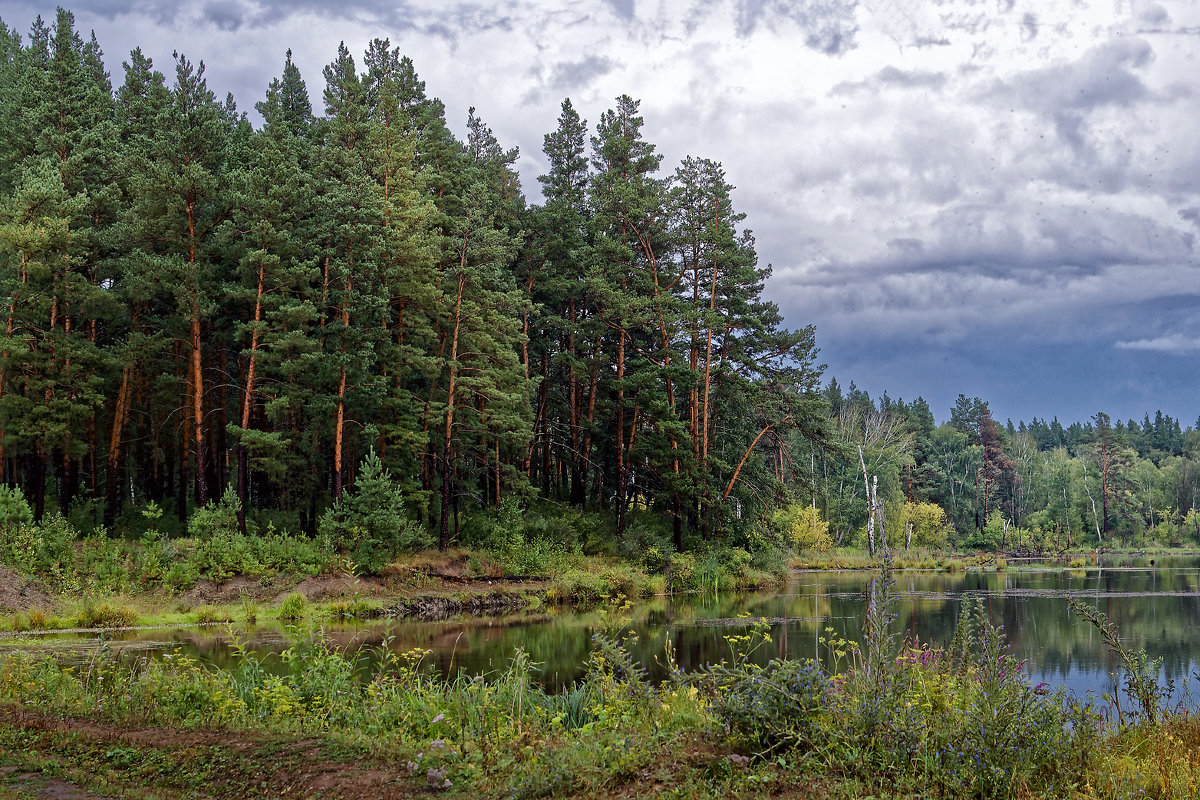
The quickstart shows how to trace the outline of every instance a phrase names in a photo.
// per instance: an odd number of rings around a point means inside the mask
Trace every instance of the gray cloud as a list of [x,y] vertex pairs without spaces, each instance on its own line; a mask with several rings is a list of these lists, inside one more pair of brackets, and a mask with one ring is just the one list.
[[1030,11],[1023,15],[1020,25],[1021,37],[1022,42],[1030,42],[1037,38],[1039,27],[1037,16]]
[[635,15],[635,0],[604,0],[617,14],[621,18],[627,20],[632,20]]
[[1156,3],[1152,3],[1144,8],[1139,15],[1139,21],[1145,24],[1160,27],[1164,27],[1171,23],[1171,17],[1164,7]]
[[1053,123],[1059,136],[1077,152],[1088,148],[1084,123],[1088,114],[1103,107],[1129,108],[1151,98],[1151,92],[1134,70],[1144,67],[1154,59],[1153,50],[1144,39],[1130,38],[1106,42],[1090,49],[1081,60],[1028,71],[1006,81],[999,81],[991,89],[990,94],[998,106],[1013,105],[1034,111]]
[[576,61],[559,62],[551,67],[549,76],[546,83],[549,88],[559,91],[568,91],[588,84],[612,71],[617,65],[615,61],[605,56],[592,54]]
[[789,21],[800,29],[809,48],[830,55],[838,55],[855,48],[858,29],[856,16],[857,0],[737,0],[736,25],[739,35],[745,37],[753,34],[760,25],[770,28]]
[[840,83],[831,88],[830,95],[841,95],[852,94],[863,91],[876,92],[892,88],[899,89],[921,89],[939,91],[946,85],[947,79],[945,74],[937,72],[903,70],[889,65],[867,80],[855,82]]
[[924,237],[892,238],[882,254],[856,262],[833,262],[807,274],[808,281],[833,287],[849,273],[861,276],[938,274],[979,276],[1019,282],[1032,292],[1099,275],[1115,267],[1130,269],[1142,266],[1182,264],[1192,260],[1192,240],[1185,234],[1144,217],[1117,213],[1096,213],[1077,207],[1051,207],[1025,218],[1018,207],[962,205],[946,207],[923,227]]
[[223,31],[230,33],[235,32],[241,27],[245,19],[245,11],[239,0],[216,0],[207,5],[202,11],[204,19]]

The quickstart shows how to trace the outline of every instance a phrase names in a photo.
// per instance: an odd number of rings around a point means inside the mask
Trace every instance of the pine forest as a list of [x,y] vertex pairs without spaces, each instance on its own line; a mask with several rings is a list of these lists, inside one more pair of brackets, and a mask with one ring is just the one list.
[[[556,129],[544,135],[540,204],[527,203],[514,166],[518,155],[471,109],[460,141],[408,58],[387,40],[376,39],[360,57],[339,45],[313,96],[289,54],[256,107],[261,126],[206,84],[204,65],[181,54],[164,66],[133,50],[115,84],[95,36],[85,39],[62,9],[52,24],[36,21],[27,35],[0,28],[0,272],[4,301],[0,362],[0,479],[24,497],[35,520],[59,513],[79,531],[134,531],[150,507],[194,534],[212,514],[235,516],[239,534],[323,535],[342,552],[368,547],[360,563],[429,546],[486,545],[484,519],[524,519],[524,547],[543,534],[556,546],[639,556],[723,546],[756,552],[781,548],[945,546],[1045,550],[1151,542],[1199,543],[1200,433],[1161,413],[1142,421],[998,422],[984,399],[962,396],[941,425],[927,402],[878,399],[824,376],[813,327],[788,328],[763,288],[770,275],[719,161],[688,155],[668,173],[634,98],[622,96],[592,124],[564,99]],[[535,518],[578,520],[588,514],[590,538],[535,524]]]

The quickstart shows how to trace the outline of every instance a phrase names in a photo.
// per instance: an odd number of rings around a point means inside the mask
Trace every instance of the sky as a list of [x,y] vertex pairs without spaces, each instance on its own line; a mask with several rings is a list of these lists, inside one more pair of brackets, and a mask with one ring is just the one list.
[[[117,85],[129,50],[138,45],[170,76],[173,50],[206,64],[210,87],[251,113],[291,47],[319,113],[323,66],[333,60],[340,40],[359,56],[373,38],[386,38],[412,59],[430,94],[444,100],[450,125],[462,137],[471,105],[506,146],[519,146],[522,183],[532,203],[539,200],[536,176],[546,171],[541,139],[554,128],[564,96],[593,124],[622,92],[641,100],[645,136],[665,156],[664,173],[689,154],[721,161],[756,240],[760,260],[775,269],[764,293],[779,305],[790,328],[813,324],[827,374],[879,396],[926,399],[941,422],[960,393],[985,398],[998,419],[1086,420],[1100,410],[1124,420],[1161,410],[1193,426],[1200,415],[1200,139],[1194,127],[1200,119],[1200,4],[1192,0],[707,0],[192,0],[79,0],[70,6],[80,30],[95,32]],[[0,0],[0,18],[24,33],[38,13],[52,20],[55,7],[37,1]]]

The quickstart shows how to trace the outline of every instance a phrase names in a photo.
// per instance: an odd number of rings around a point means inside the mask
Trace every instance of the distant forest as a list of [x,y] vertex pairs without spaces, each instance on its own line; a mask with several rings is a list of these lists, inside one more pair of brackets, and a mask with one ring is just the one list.
[[761,296],[768,277],[719,162],[689,156],[669,175],[644,132],[638,102],[624,95],[591,127],[565,99],[556,129],[545,136],[540,206],[527,204],[514,166],[517,157],[471,109],[465,143],[452,135],[442,102],[427,95],[411,61],[385,40],[373,40],[360,62],[342,45],[324,71],[318,114],[290,54],[256,106],[264,124],[256,129],[229,96],[219,101],[206,84],[203,66],[177,54],[167,79],[139,49],[130,53],[115,91],[97,40],[80,36],[68,11],[48,25],[39,18],[25,37],[0,24],[0,272],[4,301],[0,362],[0,482],[20,488],[38,518],[52,510],[79,524],[119,528],[152,501],[182,519],[222,498],[237,505],[242,532],[266,526],[313,534],[319,519],[353,495],[363,464],[392,483],[408,514],[443,548],[454,540],[460,517],[505,506],[552,503],[606,515],[619,541],[637,518],[652,516],[676,551],[718,541],[746,547],[783,525],[797,544],[916,544],[997,547],[1199,541],[1200,433],[1164,415],[1116,424],[1101,412],[1085,423],[996,423],[985,400],[961,397],[942,426],[922,399],[907,404],[824,381],[811,327],[786,330],[777,307]]

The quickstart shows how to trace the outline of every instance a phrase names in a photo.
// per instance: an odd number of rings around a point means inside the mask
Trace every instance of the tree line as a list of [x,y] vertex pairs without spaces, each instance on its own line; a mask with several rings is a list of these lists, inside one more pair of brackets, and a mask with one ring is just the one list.
[[0,353],[0,481],[22,488],[39,519],[49,504],[61,511],[84,505],[105,524],[151,500],[183,518],[235,488],[243,531],[247,513],[281,512],[304,531],[353,488],[359,464],[374,452],[442,547],[452,541],[459,513],[536,495],[611,514],[620,538],[632,508],[651,508],[669,520],[676,548],[758,517],[787,493],[793,447],[836,448],[811,327],[789,331],[762,291],[767,276],[719,162],[690,156],[665,175],[660,154],[644,136],[638,101],[622,95],[590,130],[568,99],[546,140],[541,205],[527,204],[514,166],[519,151],[504,147],[472,108],[464,142],[451,133],[442,102],[428,95],[411,61],[386,39],[375,39],[359,61],[342,44],[324,71],[319,113],[290,54],[256,107],[264,123],[256,129],[231,97],[216,99],[199,64],[176,53],[169,80],[139,48],[130,54],[115,90],[94,34],[86,42],[61,8],[52,25],[38,18],[25,38],[0,23],[0,275],[5,303]]
[[[883,396],[876,401],[852,383],[847,391],[833,379],[824,388],[842,454],[834,447],[811,453],[811,503],[821,511],[835,543],[862,543],[870,504],[861,472],[878,476],[880,503],[886,510],[893,543],[913,534],[907,523],[915,523],[926,543],[988,548],[1047,550],[1150,543],[1194,546],[1200,543],[1200,427],[1186,427],[1161,411],[1142,420],[1114,421],[1102,411],[1086,421],[1063,426],[1057,419],[999,424],[985,399],[959,396],[946,421],[938,425],[928,404],[921,398],[909,403]],[[844,448],[861,449],[864,464],[845,456]]]

